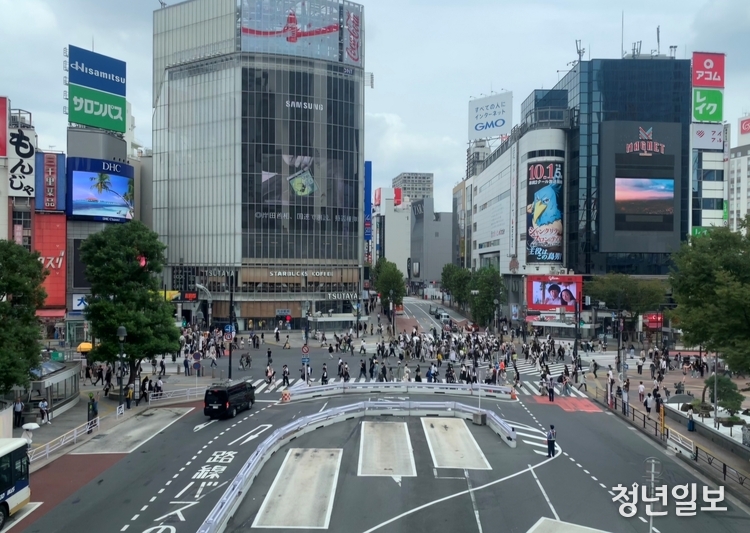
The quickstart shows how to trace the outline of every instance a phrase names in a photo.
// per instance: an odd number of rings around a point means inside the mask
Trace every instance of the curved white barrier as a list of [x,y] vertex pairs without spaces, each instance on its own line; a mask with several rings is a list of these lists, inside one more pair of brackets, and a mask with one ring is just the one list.
[[222,533],[250,487],[266,462],[273,454],[293,439],[312,431],[341,421],[368,416],[445,416],[472,419],[473,415],[479,413],[486,414],[488,427],[498,434],[505,443],[512,448],[517,446],[515,430],[494,412],[482,410],[456,402],[387,402],[367,401],[331,409],[300,418],[274,431],[266,440],[261,443],[242,468],[196,533]]
[[333,384],[286,389],[290,394],[290,401],[346,394],[362,393],[429,394],[458,395],[481,395],[481,397],[492,398],[511,399],[513,394],[513,387],[479,384],[459,384],[411,382],[338,382]]

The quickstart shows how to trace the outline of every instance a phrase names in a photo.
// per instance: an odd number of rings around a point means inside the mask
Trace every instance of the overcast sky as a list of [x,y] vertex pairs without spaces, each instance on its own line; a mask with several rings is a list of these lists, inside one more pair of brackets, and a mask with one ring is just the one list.
[[[750,0],[660,0],[653,2],[615,0],[361,0],[365,7],[366,47],[366,70],[375,74],[375,88],[366,90],[366,159],[373,161],[374,187],[387,187],[399,172],[434,172],[437,209],[451,210],[451,189],[465,174],[468,99],[504,89],[514,91],[514,124],[519,114],[520,104],[534,88],[551,88],[576,57],[575,40],[581,39],[587,58],[618,58],[621,50],[621,12],[625,12],[624,44],[629,51],[634,41],[642,41],[642,54],[656,48],[656,27],[661,26],[661,51],[667,53],[670,45],[678,45],[678,58],[688,58],[693,50],[727,53],[725,116],[736,135],[737,119],[750,108]],[[0,0],[2,72],[0,79],[0,94],[10,96],[13,107],[32,111],[41,147],[64,150],[66,117],[63,113],[63,47],[71,44],[90,49],[93,40],[96,51],[128,62],[128,95],[136,120],[136,137],[147,146],[151,145],[151,85],[152,11],[160,6],[157,0]]]

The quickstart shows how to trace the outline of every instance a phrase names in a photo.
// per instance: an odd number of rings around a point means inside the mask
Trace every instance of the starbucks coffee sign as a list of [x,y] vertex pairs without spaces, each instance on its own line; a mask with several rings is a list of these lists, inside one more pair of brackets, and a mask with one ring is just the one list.
[[298,277],[333,277],[333,272],[329,271],[279,271],[269,270],[269,277],[285,277],[289,278]]

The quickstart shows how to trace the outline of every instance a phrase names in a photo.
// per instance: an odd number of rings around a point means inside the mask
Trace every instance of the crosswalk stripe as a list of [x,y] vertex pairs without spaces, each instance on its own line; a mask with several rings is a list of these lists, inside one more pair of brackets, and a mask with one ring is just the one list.
[[523,437],[532,438],[543,440],[546,440],[546,437],[541,435],[534,435],[522,432],[516,430],[516,434]]
[[543,456],[547,456],[548,454],[545,452],[544,452],[537,450],[532,450],[536,453]]
[[256,391],[255,389],[256,394],[262,392],[268,385],[269,384],[265,381],[258,387],[256,387]]
[[545,448],[547,447],[547,443],[543,444],[538,442],[528,441],[524,439],[521,441],[529,445],[536,446],[540,447]]

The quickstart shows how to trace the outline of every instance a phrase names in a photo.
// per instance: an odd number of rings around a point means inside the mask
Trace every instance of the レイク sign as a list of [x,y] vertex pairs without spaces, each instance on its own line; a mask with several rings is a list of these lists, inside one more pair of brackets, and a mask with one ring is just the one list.
[[625,149],[627,153],[639,153],[640,156],[652,156],[652,154],[665,154],[665,144],[653,140],[653,128],[644,129],[643,127],[639,127],[639,140],[633,142],[627,143]]

